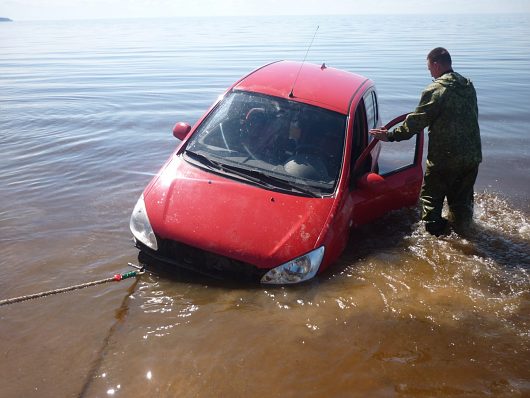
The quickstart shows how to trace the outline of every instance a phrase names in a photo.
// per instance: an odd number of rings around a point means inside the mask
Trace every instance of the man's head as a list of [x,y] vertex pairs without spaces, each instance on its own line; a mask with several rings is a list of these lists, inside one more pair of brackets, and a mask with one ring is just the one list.
[[427,59],[427,66],[430,72],[432,77],[436,79],[451,69],[452,62],[451,57],[449,53],[446,49],[441,47],[437,47],[429,52]]

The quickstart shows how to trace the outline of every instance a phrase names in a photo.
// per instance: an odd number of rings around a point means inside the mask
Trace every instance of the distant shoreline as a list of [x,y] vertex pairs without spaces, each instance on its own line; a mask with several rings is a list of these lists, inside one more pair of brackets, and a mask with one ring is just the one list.
[[10,18],[0,17],[0,22],[13,22],[13,20],[9,19]]

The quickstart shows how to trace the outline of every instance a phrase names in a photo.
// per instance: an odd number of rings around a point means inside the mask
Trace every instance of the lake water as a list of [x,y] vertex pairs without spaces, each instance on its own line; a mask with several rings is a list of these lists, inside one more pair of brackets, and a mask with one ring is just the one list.
[[424,59],[431,48],[442,45],[451,51],[455,70],[472,79],[478,92],[484,157],[476,186],[476,235],[466,240],[454,235],[439,240],[426,235],[418,224],[418,209],[404,209],[353,233],[346,252],[331,270],[307,285],[284,288],[236,286],[188,274],[168,272],[0,307],[0,397],[176,397],[433,397],[521,397],[530,395],[530,235],[529,212],[530,184],[530,15],[477,16],[371,16],[128,20],[1,23],[0,32],[0,300],[100,279],[129,270],[126,263],[138,261],[128,227],[130,212],[143,189],[178,143],[170,132],[175,121],[194,122],[229,84],[258,66],[279,59],[302,60],[317,26],[318,33],[306,61],[354,71],[376,81],[384,121],[413,109],[430,78]]

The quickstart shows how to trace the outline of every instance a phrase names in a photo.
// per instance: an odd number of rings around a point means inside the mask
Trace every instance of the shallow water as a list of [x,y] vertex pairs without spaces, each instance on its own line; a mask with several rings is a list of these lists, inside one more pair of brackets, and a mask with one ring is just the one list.
[[307,61],[342,68],[370,76],[377,84],[384,120],[413,109],[424,86],[430,81],[423,59],[433,46],[444,45],[452,52],[456,69],[474,81],[479,95],[484,156],[476,188],[476,226],[470,235],[435,239],[422,232],[417,209],[403,209],[353,233],[346,251],[335,266],[310,284],[286,288],[234,285],[161,268],[158,274],[0,307],[0,396],[57,396],[177,396],[190,397],[219,396],[398,396],[525,396],[530,394],[530,312],[529,141],[530,47],[529,16],[522,16],[428,17],[404,24],[403,17],[370,17],[281,18],[47,22],[19,22],[0,25],[0,299],[101,279],[128,270],[126,263],[138,261],[128,228],[128,218],[140,192],[177,144],[169,132],[176,121],[194,122],[229,84],[259,65],[278,59],[302,59],[317,25],[321,26]]

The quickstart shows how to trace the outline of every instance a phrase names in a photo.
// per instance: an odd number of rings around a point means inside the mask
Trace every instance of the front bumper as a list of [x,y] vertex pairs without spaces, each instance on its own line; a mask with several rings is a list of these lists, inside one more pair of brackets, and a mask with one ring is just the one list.
[[[259,283],[261,279],[270,269],[260,269],[251,264],[233,259],[177,242],[170,240],[161,239],[157,237],[158,245],[158,251],[153,250],[136,239],[135,244],[140,251],[152,259],[194,272],[199,273],[217,279],[226,279],[249,282]],[[146,262],[150,263],[148,258]]]

